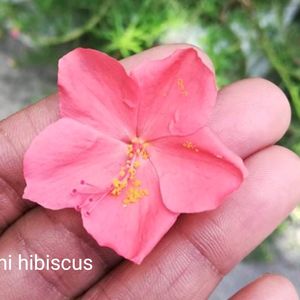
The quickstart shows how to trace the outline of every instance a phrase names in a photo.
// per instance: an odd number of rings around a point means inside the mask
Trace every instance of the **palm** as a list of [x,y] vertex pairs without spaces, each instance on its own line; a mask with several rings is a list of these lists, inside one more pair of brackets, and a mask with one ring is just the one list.
[[[75,258],[92,258],[94,268],[90,271],[25,271],[15,270],[1,272],[1,280],[0,299],[67,299],[81,295],[85,299],[206,299],[222,278],[227,273],[277,226],[296,205],[300,195],[298,180],[300,173],[299,159],[286,149],[272,145],[283,135],[289,123],[290,113],[287,101],[279,89],[267,81],[259,79],[249,79],[232,84],[219,92],[218,102],[210,122],[211,128],[218,134],[225,144],[245,159],[250,174],[243,186],[236,192],[218,210],[192,215],[183,215],[163,240],[158,245],[140,267],[124,261],[109,249],[99,247],[83,229],[79,214],[73,210],[50,211],[39,207],[34,207],[20,198],[25,185],[22,173],[22,157],[32,138],[47,125],[58,118],[57,97],[52,96],[0,123],[0,228],[2,232],[0,247],[0,257],[7,257],[11,254],[13,258],[21,254],[25,257],[37,253],[40,257]],[[128,70],[144,59],[157,58],[168,55],[179,45],[158,47],[124,60],[123,63]],[[279,297],[280,293],[273,287],[269,292],[274,294],[271,298]],[[244,293],[251,293],[254,289],[248,288]],[[210,61],[200,53],[208,65]],[[289,286],[288,291],[295,297]]]

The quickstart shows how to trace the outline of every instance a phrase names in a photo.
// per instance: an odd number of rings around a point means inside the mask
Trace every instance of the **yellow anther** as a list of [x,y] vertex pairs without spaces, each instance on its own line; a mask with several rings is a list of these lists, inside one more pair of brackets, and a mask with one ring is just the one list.
[[190,141],[186,141],[181,145],[184,147],[197,153],[200,151],[198,147],[197,149],[197,146]]
[[184,89],[184,81],[182,79],[178,79],[177,82],[178,86],[180,89]]
[[134,152],[133,147],[133,145],[128,145],[127,152],[127,154],[128,156],[133,155],[133,150]]
[[123,205],[126,206],[130,203],[134,203],[138,201],[144,197],[148,195],[148,191],[142,187],[142,183],[137,177],[137,170],[141,165],[141,159],[148,159],[149,155],[146,149],[149,145],[149,143],[145,143],[141,138],[136,137],[131,140],[131,144],[127,145],[127,158],[125,163],[120,169],[118,177],[112,180],[112,189],[111,194],[117,197],[125,190],[125,199],[123,199]]
[[127,192],[126,197],[123,201],[123,204],[127,205],[125,204],[135,203],[145,196],[148,195],[148,191],[145,189],[144,189],[137,187],[130,187]]
[[128,181],[126,179],[122,181],[120,187],[121,185],[122,189],[126,187],[128,183]]
[[119,179],[115,178],[113,180],[113,185],[114,187],[118,187],[120,183]]
[[184,80],[182,79],[178,79],[177,82],[178,87],[182,95],[183,94],[185,97],[186,95],[187,97],[188,93],[185,87]]
[[140,162],[139,161],[135,161],[133,165],[135,167],[133,168],[138,168],[140,166]]
[[128,156],[129,158],[133,158],[134,154],[133,153],[129,153]]
[[129,179],[130,177],[130,179],[134,179],[136,174],[136,170],[134,168],[130,168],[128,171],[130,175]]
[[136,174],[136,170],[133,168],[131,168],[128,170],[129,174]]
[[113,180],[113,189],[111,193],[112,193],[112,195],[116,196],[120,195],[120,194],[125,187],[126,189],[126,187],[128,183],[126,179],[121,181],[119,179],[115,178]]
[[142,153],[142,158],[146,160],[147,159],[149,158],[149,155],[147,151],[145,150],[143,150]]
[[140,187],[141,185],[141,181],[139,180],[135,180],[133,183],[134,186],[136,187]]
[[115,196],[118,196],[118,192],[114,189],[115,190],[112,190],[111,194]]

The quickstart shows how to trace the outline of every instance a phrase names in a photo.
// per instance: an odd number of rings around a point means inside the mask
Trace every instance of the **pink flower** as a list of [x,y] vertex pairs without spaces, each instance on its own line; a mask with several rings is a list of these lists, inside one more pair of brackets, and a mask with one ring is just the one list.
[[189,48],[177,51],[165,59],[145,62],[128,74],[119,62],[103,53],[89,49],[76,49],[63,57],[59,62],[58,83],[59,90],[61,119],[48,127],[34,139],[25,156],[24,163],[24,172],[27,185],[23,196],[49,209],[58,209],[73,207],[81,212],[84,227],[95,238],[99,245],[111,247],[119,254],[137,263],[141,262],[174,223],[180,213],[194,213],[216,208],[223,202],[224,197],[239,187],[246,172],[242,160],[224,146],[206,125],[210,113],[215,103],[217,92],[213,73],[206,67],[193,49]]

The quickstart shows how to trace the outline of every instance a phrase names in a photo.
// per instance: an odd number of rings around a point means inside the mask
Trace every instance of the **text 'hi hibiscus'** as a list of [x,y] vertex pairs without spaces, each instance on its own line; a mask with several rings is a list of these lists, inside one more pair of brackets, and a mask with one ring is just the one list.
[[137,263],[141,262],[173,224],[180,213],[193,213],[214,209],[222,203],[224,197],[239,187],[246,173],[242,160],[222,144],[206,125],[209,116],[215,103],[217,92],[213,73],[201,60],[193,48],[178,50],[165,59],[143,62],[128,74],[118,61],[96,50],[79,48],[65,55],[59,62],[58,81],[61,119],[51,125],[36,137],[25,155],[24,164],[24,172],[27,185],[23,196],[49,209],[58,209],[73,207],[81,212],[84,226],[100,245],[112,248],[119,254]]

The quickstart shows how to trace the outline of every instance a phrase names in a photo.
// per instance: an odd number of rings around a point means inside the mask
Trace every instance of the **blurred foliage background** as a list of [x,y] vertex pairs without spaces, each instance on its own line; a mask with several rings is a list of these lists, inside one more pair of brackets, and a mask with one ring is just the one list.
[[[291,126],[281,143],[300,154],[300,0],[276,0],[270,1],[248,0],[168,0],[118,0],[95,0],[91,1],[75,0],[70,1],[50,0],[0,0],[0,35],[9,34],[30,48],[30,63],[55,65],[58,58],[71,49],[78,46],[92,47],[104,51],[117,58],[121,58],[133,54],[160,43],[188,42],[200,46],[209,54],[215,65],[218,83],[220,87],[236,80],[246,77],[261,76],[269,79],[281,87],[289,97],[293,113]],[[257,258],[267,258],[272,237],[253,254]],[[299,211],[297,221],[293,215],[288,222],[299,222]],[[277,232],[283,230],[285,224]]]

